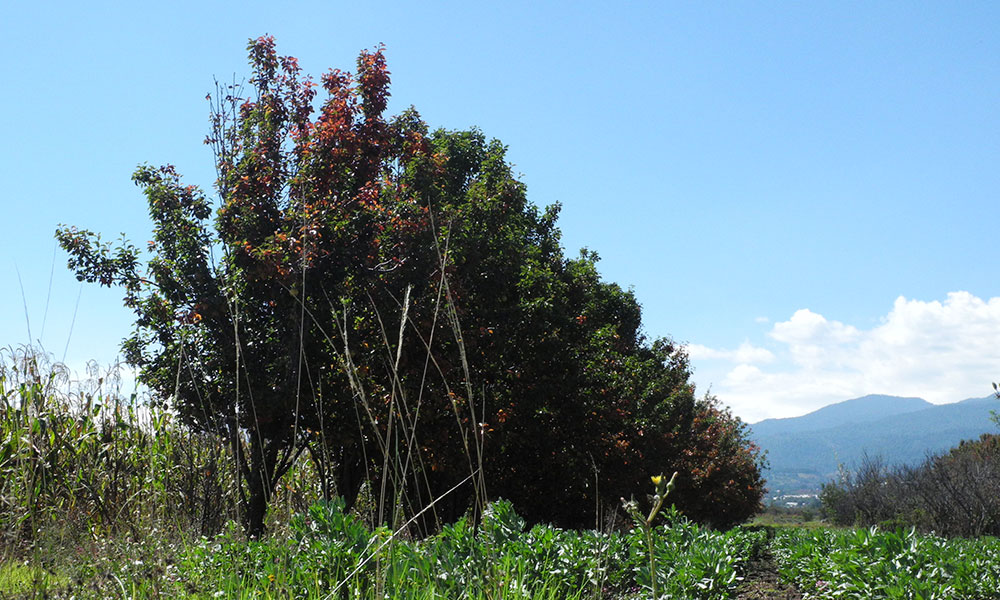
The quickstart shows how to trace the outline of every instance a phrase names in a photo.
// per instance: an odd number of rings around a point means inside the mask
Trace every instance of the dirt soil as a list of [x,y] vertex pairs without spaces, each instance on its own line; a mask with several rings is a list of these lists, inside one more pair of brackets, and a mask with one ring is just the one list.
[[736,600],[802,600],[803,596],[795,587],[781,582],[777,569],[770,554],[764,554],[750,564],[745,580],[737,590]]

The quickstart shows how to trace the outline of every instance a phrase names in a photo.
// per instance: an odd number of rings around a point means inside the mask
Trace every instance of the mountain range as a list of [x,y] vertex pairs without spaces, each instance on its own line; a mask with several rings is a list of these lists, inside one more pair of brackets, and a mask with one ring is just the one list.
[[822,485],[837,478],[841,467],[852,470],[858,467],[864,457],[879,458],[888,466],[918,464],[931,455],[945,452],[963,440],[977,439],[984,433],[996,433],[998,428],[991,420],[991,410],[1000,410],[1000,400],[991,395],[948,404],[934,405],[920,398],[879,395],[868,395],[827,406],[800,417],[763,420],[750,426],[751,438],[767,452],[769,467],[765,473],[770,496],[819,493]]

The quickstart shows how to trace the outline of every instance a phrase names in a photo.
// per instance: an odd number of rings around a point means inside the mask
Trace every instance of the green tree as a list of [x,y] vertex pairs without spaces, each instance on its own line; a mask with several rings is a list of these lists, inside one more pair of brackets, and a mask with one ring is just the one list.
[[592,523],[594,506],[616,504],[618,496],[643,487],[648,473],[681,470],[673,501],[702,515],[721,514],[718,507],[731,503],[726,522],[752,515],[762,494],[758,452],[748,443],[741,423],[708,399],[696,400],[684,349],[667,339],[650,341],[641,334],[641,309],[633,294],[599,278],[594,252],[566,260],[560,247],[556,205],[540,212],[511,172],[503,145],[477,131],[430,131],[413,109],[386,120],[389,76],[381,49],[360,54],[356,75],[331,70],[321,80],[327,96],[314,116],[315,86],[289,57],[277,56],[272,38],[259,38],[248,45],[253,74],[248,87],[221,88],[213,105],[212,145],[217,159],[219,206],[215,215],[200,189],[183,185],[173,167],[140,167],[133,178],[146,194],[155,231],[144,269],[142,252],[124,240],[114,247],[88,231],[63,226],[56,233],[79,279],[124,287],[126,304],[136,312],[136,329],[124,343],[127,358],[158,399],[171,402],[189,425],[228,438],[242,475],[243,521],[250,534],[260,534],[274,485],[304,452],[309,454],[321,475],[325,495],[341,494],[351,506],[365,480],[376,490],[381,520],[427,508],[426,525],[455,518],[490,495],[508,497],[527,518],[574,525]]

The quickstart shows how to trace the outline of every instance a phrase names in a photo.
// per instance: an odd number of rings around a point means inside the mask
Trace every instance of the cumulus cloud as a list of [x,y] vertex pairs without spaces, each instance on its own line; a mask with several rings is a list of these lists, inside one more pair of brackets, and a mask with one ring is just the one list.
[[[936,404],[983,396],[992,391],[990,383],[1000,379],[1000,354],[996,349],[996,340],[1000,339],[1000,297],[985,301],[967,292],[953,292],[942,302],[897,298],[891,309],[876,326],[866,329],[828,319],[807,309],[798,310],[787,320],[774,323],[768,334],[772,351],[745,343],[740,348],[754,349],[746,353],[698,347],[691,352],[692,361],[727,360],[733,363],[714,384],[713,393],[747,420],[803,414],[829,403],[873,393],[921,397]],[[770,360],[759,360],[766,352]]]

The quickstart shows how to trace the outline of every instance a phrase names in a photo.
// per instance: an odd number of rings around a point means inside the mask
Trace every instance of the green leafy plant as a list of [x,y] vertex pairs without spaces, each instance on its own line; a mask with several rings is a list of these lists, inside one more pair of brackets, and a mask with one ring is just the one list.
[[785,580],[793,582],[804,592],[815,598],[922,598],[926,599],[967,598],[985,599],[1000,598],[1000,572],[996,569],[1000,561],[1000,541],[995,538],[959,539],[948,540],[934,535],[922,535],[911,529],[882,530],[873,527],[865,529],[831,530],[782,529],[775,537],[772,551],[779,564],[779,571]]

